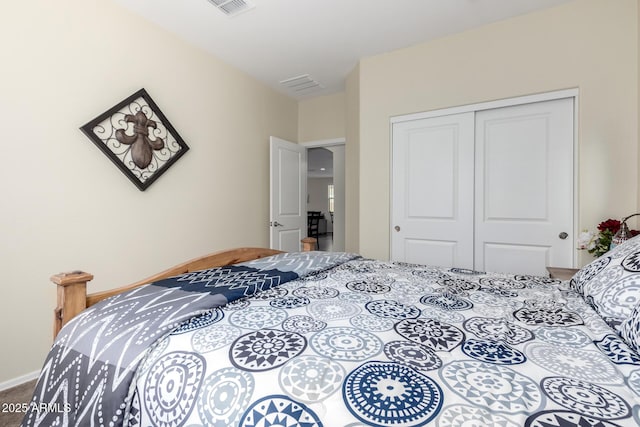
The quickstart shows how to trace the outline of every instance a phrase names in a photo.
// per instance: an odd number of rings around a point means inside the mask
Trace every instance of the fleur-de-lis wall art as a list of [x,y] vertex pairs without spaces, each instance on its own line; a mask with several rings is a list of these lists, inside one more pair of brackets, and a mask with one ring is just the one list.
[[145,90],[142,89],[132,95],[81,127],[80,128],[142,192],[149,186],[189,149],[187,145]]

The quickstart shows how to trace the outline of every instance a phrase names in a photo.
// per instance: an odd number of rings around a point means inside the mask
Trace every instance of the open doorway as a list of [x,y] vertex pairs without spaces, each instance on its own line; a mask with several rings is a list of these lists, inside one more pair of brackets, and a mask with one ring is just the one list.
[[335,193],[333,177],[333,152],[326,148],[321,147],[307,149],[307,213],[309,220],[308,222],[313,223],[312,230],[308,233],[313,234],[317,233],[318,245],[318,249],[322,251],[333,251],[333,229],[335,209]]
[[307,145],[307,215],[321,218],[317,221],[317,227],[319,250],[324,251],[344,251],[345,243],[344,223],[345,219],[344,204],[344,173],[344,140],[335,140],[304,143],[300,145]]

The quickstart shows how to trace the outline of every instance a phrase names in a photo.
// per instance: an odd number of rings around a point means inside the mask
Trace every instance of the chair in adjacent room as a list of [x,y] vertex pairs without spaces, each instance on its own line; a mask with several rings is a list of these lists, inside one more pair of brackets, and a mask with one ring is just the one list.
[[319,250],[319,223],[322,216],[321,212],[309,211],[307,217],[308,215],[308,225],[307,236],[312,237],[316,239],[316,249]]

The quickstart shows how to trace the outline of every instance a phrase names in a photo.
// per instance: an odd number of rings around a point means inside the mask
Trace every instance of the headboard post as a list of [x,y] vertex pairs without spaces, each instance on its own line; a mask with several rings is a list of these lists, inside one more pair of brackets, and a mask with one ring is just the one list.
[[55,337],[63,326],[72,318],[86,308],[86,284],[93,279],[94,275],[80,271],[74,271],[66,273],[60,273],[51,277],[51,281],[57,285],[57,306],[54,312],[54,325],[53,336]]
[[[54,338],[67,322],[86,308],[109,297],[161,279],[193,271],[239,263],[277,254],[283,253],[279,250],[260,248],[238,248],[209,254],[180,264],[169,269],[137,282],[126,286],[87,295],[87,283],[93,279],[94,275],[80,271],[75,271],[57,274],[51,277],[51,281],[57,285],[57,306],[54,312]],[[311,251],[316,249],[316,238],[306,238],[302,240],[303,251]]]

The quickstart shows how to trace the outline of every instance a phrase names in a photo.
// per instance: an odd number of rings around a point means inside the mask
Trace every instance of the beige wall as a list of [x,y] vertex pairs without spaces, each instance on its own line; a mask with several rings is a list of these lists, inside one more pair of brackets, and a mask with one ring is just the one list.
[[[607,217],[619,218],[635,211],[638,205],[638,15],[636,0],[578,0],[560,7],[518,17],[445,38],[362,60],[359,67],[359,210],[359,250],[364,256],[385,259],[389,257],[389,234],[390,158],[389,118],[393,116],[568,88],[579,88],[578,148],[579,152],[579,225],[591,228]],[[347,156],[347,170],[357,162]]]
[[299,103],[298,141],[303,142],[329,139],[344,138],[346,131],[346,111],[345,96],[344,91],[340,93],[318,97],[301,101]]
[[347,77],[345,85],[346,123],[345,166],[345,250],[353,252],[359,252],[360,238],[360,126],[360,67],[358,64]]
[[[0,311],[2,353],[0,384],[40,369],[51,342],[51,321],[55,299],[54,286],[47,281],[53,273],[81,268],[96,275],[92,289],[101,289],[131,282],[183,260],[223,248],[268,245],[268,136],[297,140],[297,102],[266,88],[246,75],[127,12],[113,2],[92,0],[28,0],[4,3],[0,8],[0,44],[3,55],[0,84],[1,158],[0,258],[3,272]],[[143,86],[192,149],[145,192],[141,192],[80,132],[79,127]]]

